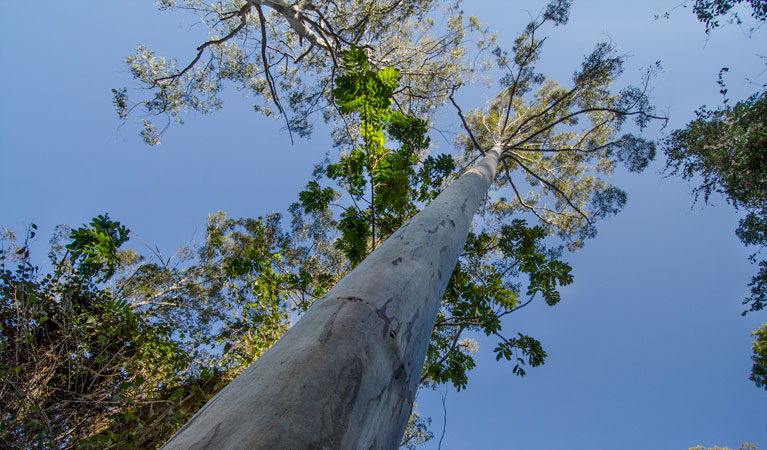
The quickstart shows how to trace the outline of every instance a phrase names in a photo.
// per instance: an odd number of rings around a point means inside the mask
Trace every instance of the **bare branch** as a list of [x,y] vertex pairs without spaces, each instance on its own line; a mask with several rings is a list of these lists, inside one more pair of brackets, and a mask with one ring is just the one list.
[[[594,112],[609,112],[619,116],[627,116],[642,115],[647,118],[667,121],[668,117],[656,116],[643,111],[624,111],[612,108],[603,107],[605,108],[587,108],[574,112],[562,117],[540,129],[520,142],[513,145],[516,146],[523,145],[539,135],[551,129],[557,125],[566,121],[578,115]],[[510,138],[504,143],[508,145]]]
[[517,188],[513,182],[510,175],[508,166],[504,160],[504,169],[507,180],[511,186],[515,193],[518,200],[522,206],[526,208],[539,218],[543,222],[550,225],[552,223],[546,219],[537,212],[535,207],[526,203],[521,196]]
[[281,105],[270,69],[268,57],[266,50],[267,41],[266,30],[266,23],[264,15],[260,5],[254,3],[256,9],[259,17],[261,32],[261,49],[262,63],[264,67],[265,75],[273,100],[279,111],[284,116],[286,123],[286,125],[292,145],[294,143],[289,120],[285,111]]
[[517,163],[521,167],[532,176],[553,190],[563,198],[567,203],[571,207],[589,223],[592,223],[591,219],[579,208],[575,205],[567,195],[558,187],[540,176],[521,162],[520,160],[510,153],[504,153],[502,157],[511,159]]
[[454,86],[448,98],[457,110],[457,112],[462,122],[464,128],[467,132],[475,147],[478,151],[479,150],[484,156],[486,153],[479,144],[474,136],[463,115],[461,109],[455,101],[453,97],[454,91],[455,93],[456,86]]

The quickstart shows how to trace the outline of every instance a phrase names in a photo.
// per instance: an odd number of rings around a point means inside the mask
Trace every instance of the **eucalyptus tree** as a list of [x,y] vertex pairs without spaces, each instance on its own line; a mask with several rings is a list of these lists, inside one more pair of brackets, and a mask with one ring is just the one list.
[[[363,50],[353,47],[344,56],[344,74],[337,78],[334,93],[340,112],[359,117],[360,136],[357,144],[332,164],[328,161],[315,167],[315,177],[299,195],[300,203],[293,205],[294,223],[305,224],[327,216],[333,209],[340,214],[334,215],[339,233],[332,245],[345,256],[347,271],[359,264],[366,256],[437,196],[456,167],[451,155],[441,154],[436,157],[427,154],[430,142],[427,123],[393,108],[392,96],[398,85],[399,71],[393,68],[372,70]],[[501,341],[496,349],[498,358],[515,359],[514,374],[525,375],[524,365],[540,365],[546,356],[539,341],[523,334],[509,340],[501,333],[501,318],[523,306],[521,299],[525,284],[529,303],[538,292],[552,306],[560,299],[556,286],[571,283],[570,267],[557,259],[560,251],[547,248],[541,241],[547,235],[542,227],[528,227],[524,220],[516,219],[498,229],[496,234],[487,230],[470,233],[442,300],[421,379],[425,385],[452,382],[459,390],[467,385],[467,371],[475,366],[472,354],[477,349],[476,340],[460,338],[464,331],[474,331],[497,336]],[[523,283],[520,277],[527,275],[527,282]]]
[[[568,87],[562,87],[534,71],[543,40],[537,35],[543,23],[564,24],[568,19],[569,1],[556,1],[516,39],[510,56],[500,49],[495,52],[498,65],[508,71],[501,84],[503,90],[484,108],[465,115],[457,108],[468,135],[463,140],[465,170],[435,198],[381,243],[379,236],[392,211],[409,205],[381,199],[381,186],[396,187],[387,177],[407,181],[413,174],[401,169],[384,173],[408,152],[389,151],[381,144],[382,132],[376,122],[383,118],[387,132],[407,147],[407,131],[421,127],[400,109],[377,117],[360,108],[366,101],[343,95],[369,86],[394,93],[394,70],[367,73],[360,51],[350,45],[348,70],[350,77],[338,77],[335,94],[341,113],[355,112],[361,116],[359,128],[364,150],[343,156],[341,162],[324,167],[324,175],[343,182],[352,198],[370,195],[368,206],[344,212],[340,248],[357,266],[310,307],[280,340],[207,404],[166,444],[165,448],[396,448],[405,428],[444,296],[450,282],[460,300],[460,283],[452,280],[466,241],[481,248],[480,256],[492,250],[502,253],[531,240],[513,237],[515,212],[529,211],[540,219],[543,230],[561,235],[574,249],[595,233],[595,220],[619,211],[627,195],[601,179],[621,161],[631,170],[641,170],[654,155],[653,143],[619,131],[631,117],[641,129],[656,118],[643,88],[628,87],[615,94],[610,86],[621,72],[623,61],[609,45],[601,44],[587,56]],[[336,196],[314,180],[302,199],[303,207],[321,212]],[[563,265],[543,269],[538,289],[556,299],[554,286],[563,280]],[[492,192],[482,233],[469,236],[471,222],[492,187],[499,190]],[[490,287],[482,300],[492,307],[514,305],[512,296],[502,297],[503,290]],[[460,327],[482,322],[476,311],[453,310],[455,324]],[[498,356],[510,358],[526,344],[522,338],[499,345]],[[532,267],[548,260],[539,256],[521,264]],[[357,179],[367,171],[368,186]],[[521,184],[529,184],[532,190],[524,191]],[[510,190],[511,201],[501,195]]]

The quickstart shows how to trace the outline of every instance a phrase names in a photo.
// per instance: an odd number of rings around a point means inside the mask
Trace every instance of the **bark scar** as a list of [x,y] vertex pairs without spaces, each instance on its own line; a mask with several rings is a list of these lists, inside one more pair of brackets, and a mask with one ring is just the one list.
[[437,224],[433,230],[426,229],[427,232],[430,233],[436,233],[438,230],[440,226],[445,226],[445,220],[441,220],[438,225]]
[[383,331],[382,336],[385,338],[387,334],[387,330],[388,332],[394,331],[394,327],[392,325],[392,319],[386,315],[386,310],[389,304],[395,299],[391,296],[385,303],[382,307],[375,309],[375,314],[379,316],[384,323]]

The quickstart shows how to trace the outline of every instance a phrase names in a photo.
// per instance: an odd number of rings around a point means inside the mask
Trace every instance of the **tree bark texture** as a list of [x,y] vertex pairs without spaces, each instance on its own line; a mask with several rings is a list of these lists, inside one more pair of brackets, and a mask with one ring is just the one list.
[[163,446],[164,450],[289,449],[396,449],[405,430],[442,297],[463,248],[472,221],[494,178],[501,148],[496,146],[472,169],[453,182],[428,206],[399,229],[324,296],[305,312],[298,322],[270,349],[210,401]]

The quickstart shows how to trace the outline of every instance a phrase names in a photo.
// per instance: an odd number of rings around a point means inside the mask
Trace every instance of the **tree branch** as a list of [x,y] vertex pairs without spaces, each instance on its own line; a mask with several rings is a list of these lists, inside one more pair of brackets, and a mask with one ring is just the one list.
[[504,153],[503,158],[507,158],[511,159],[517,163],[521,167],[532,176],[549,187],[561,196],[567,203],[570,206],[584,218],[588,223],[592,223],[591,219],[579,208],[573,203],[570,199],[560,188],[548,181],[543,178],[537,174],[525,165],[517,158],[510,153]]
[[249,15],[250,4],[248,3],[243,6],[238,13],[241,19],[241,23],[225,36],[219,39],[210,40],[202,44],[196,48],[198,52],[195,58],[183,69],[175,74],[168,76],[154,79],[152,87],[157,86],[162,88],[161,82],[166,81],[172,81],[177,79],[184,75],[188,71],[198,62],[207,47],[224,43],[236,35],[242,28],[246,26]]
[[455,101],[453,95],[457,86],[453,86],[451,93],[448,97],[451,102],[457,110],[459,116],[462,122],[464,128],[467,132],[475,147],[478,151],[479,150],[484,156],[486,153],[479,144],[474,136],[463,115],[461,109]]
[[551,225],[551,222],[542,216],[536,211],[534,206],[527,204],[522,198],[518,190],[512,180],[510,175],[508,166],[504,160],[504,170],[508,181],[515,193],[518,200],[522,206],[526,208],[539,218],[540,220],[549,225]]

